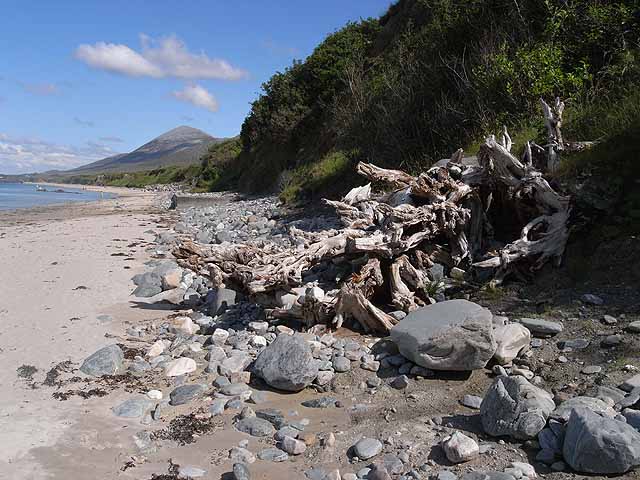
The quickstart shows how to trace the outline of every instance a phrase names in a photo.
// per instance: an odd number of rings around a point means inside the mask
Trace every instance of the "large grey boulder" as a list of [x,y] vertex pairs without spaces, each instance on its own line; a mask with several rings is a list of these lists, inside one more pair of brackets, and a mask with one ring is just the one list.
[[301,336],[279,335],[272,343],[263,350],[255,361],[253,370],[255,374],[261,378],[270,386],[284,391],[299,391],[311,384],[318,374],[318,366],[313,357],[310,346]]
[[574,410],[578,409],[585,408],[602,415],[611,418],[616,416],[617,412],[604,401],[598,398],[582,396],[578,396],[567,400],[561,404],[551,413],[550,417],[557,420],[567,422],[571,416]]
[[483,368],[495,353],[496,345],[493,334],[492,312],[474,303],[464,300],[451,300],[416,309],[391,329],[391,339],[396,343],[401,354],[420,366],[435,370],[465,371]]
[[155,286],[160,287],[162,284],[162,280],[160,276],[155,272],[151,271],[152,272],[147,272],[140,274],[135,275],[132,279],[133,283],[137,286]]
[[132,294],[138,297],[150,297],[162,292],[162,279],[156,272],[147,272],[145,273],[136,275],[131,279],[137,287]]
[[141,285],[136,288],[133,293],[134,297],[148,298],[152,297],[162,292],[161,286],[151,285]]
[[566,462],[576,471],[595,474],[622,474],[640,465],[640,433],[631,426],[621,421],[609,418],[603,417],[588,409],[576,409],[572,413],[567,426],[563,448],[563,455]]
[[169,290],[177,288],[180,284],[183,272],[182,268],[178,266],[176,262],[168,260],[159,264],[153,271],[153,273],[160,277],[161,281],[162,290]]
[[551,394],[529,383],[524,377],[518,376],[509,377],[501,376],[496,378],[494,382],[488,390],[483,399],[480,410],[482,424],[486,433],[493,436],[507,436],[517,439],[532,439],[543,429],[550,414],[554,410],[555,405]]
[[95,376],[114,375],[123,370],[124,355],[119,346],[114,344],[104,347],[85,359],[80,369],[84,374]]
[[636,410],[627,408],[622,411],[622,414],[625,418],[627,423],[638,431],[640,432],[640,410]]

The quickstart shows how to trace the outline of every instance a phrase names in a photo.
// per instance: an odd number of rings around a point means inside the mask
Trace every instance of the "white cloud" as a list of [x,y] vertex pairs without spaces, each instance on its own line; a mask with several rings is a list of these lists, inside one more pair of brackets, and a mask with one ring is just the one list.
[[56,95],[60,93],[58,86],[52,83],[30,83],[22,82],[21,84],[25,91],[32,94],[37,95],[45,96]]
[[214,112],[218,110],[218,103],[211,93],[201,86],[193,84],[185,86],[183,90],[173,92],[172,95],[180,101],[193,104],[198,107]]
[[159,78],[163,76],[163,72],[157,67],[151,63],[141,55],[125,45],[99,42],[94,45],[81,44],[75,51],[75,56],[80,60],[95,68],[123,74],[130,76],[147,76]]
[[85,145],[80,147],[50,143],[36,138],[13,137],[7,134],[0,133],[0,172],[9,174],[16,173],[27,173],[40,172],[55,169],[69,169],[107,157],[116,153],[109,146],[96,142],[89,142]]
[[205,79],[238,80],[247,76],[247,72],[233,66],[225,60],[221,59],[211,58],[203,52],[197,53],[191,53],[184,42],[174,35],[155,39],[143,34],[140,37],[142,49],[138,52],[125,45],[100,42],[93,45],[83,44],[77,48],[75,54],[77,58],[95,68],[101,69],[130,76],[144,76],[156,78],[171,77],[186,79]]

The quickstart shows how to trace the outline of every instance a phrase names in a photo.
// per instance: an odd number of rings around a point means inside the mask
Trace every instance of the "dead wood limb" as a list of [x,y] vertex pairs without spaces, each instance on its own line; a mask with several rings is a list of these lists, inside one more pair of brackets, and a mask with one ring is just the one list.
[[399,170],[393,170],[381,168],[369,163],[359,162],[356,168],[358,173],[362,175],[372,182],[383,182],[392,186],[396,189],[400,189],[409,186],[414,181],[414,177],[406,173]]
[[349,205],[353,205],[360,202],[370,199],[371,195],[371,183],[360,187],[356,187],[349,191],[345,196],[342,201]]
[[537,215],[523,227],[520,238],[504,247],[494,258],[475,263],[475,267],[498,267],[498,278],[504,276],[513,262],[529,257],[534,262],[531,269],[538,269],[548,260],[553,259],[557,265],[561,260],[568,238],[568,220],[570,212],[569,198],[559,195],[540,174],[531,167],[520,162],[491,136],[480,149],[480,162],[487,167],[494,180],[501,183],[508,188],[513,199],[530,199]]
[[[558,99],[551,107],[542,101],[550,143],[543,148],[532,142],[526,143],[522,160],[512,154],[513,142],[505,127],[498,139],[491,135],[481,147],[477,160],[464,157],[461,148],[454,153],[449,161],[443,161],[417,176],[360,162],[356,170],[371,183],[353,189],[339,201],[325,200],[336,212],[345,228],[308,233],[291,226],[289,233],[296,246],[284,246],[269,242],[259,245],[200,245],[184,240],[173,252],[180,264],[208,277],[213,285],[237,289],[272,306],[268,299],[280,290],[289,291],[313,277],[313,282],[293,306],[270,310],[273,317],[299,320],[308,328],[324,323],[341,326],[346,318],[353,318],[368,332],[388,333],[397,320],[385,311],[400,309],[406,312],[435,301],[428,292],[442,293],[443,277],[454,266],[495,269],[495,277],[500,280],[521,263],[536,270],[549,260],[560,262],[568,237],[569,199],[556,192],[543,177],[540,170],[557,168],[557,151],[589,147],[587,142],[564,142],[561,132],[563,105]],[[346,266],[358,272],[342,283],[322,279],[322,268],[332,264]],[[390,193],[374,193],[372,183],[391,186]],[[515,229],[498,223],[506,220],[515,223]],[[495,252],[497,239],[507,245]],[[524,225],[519,234],[513,232]]]
[[374,332],[388,334],[389,330],[397,323],[397,319],[378,308],[371,301],[376,289],[385,283],[380,267],[380,261],[372,257],[361,270],[359,274],[355,274],[341,286],[336,307],[336,315],[333,322],[336,328],[340,327],[346,318],[352,317],[360,323],[366,332]]
[[555,173],[559,165],[559,156],[558,152],[564,150],[564,143],[561,131],[562,121],[562,117],[565,105],[558,97],[551,106],[541,98],[540,100],[548,136],[548,146],[547,171],[551,173]]
[[407,312],[414,310],[419,307],[416,303],[415,293],[409,289],[402,279],[400,271],[401,265],[396,261],[390,266],[389,281],[391,291],[392,303],[398,309]]

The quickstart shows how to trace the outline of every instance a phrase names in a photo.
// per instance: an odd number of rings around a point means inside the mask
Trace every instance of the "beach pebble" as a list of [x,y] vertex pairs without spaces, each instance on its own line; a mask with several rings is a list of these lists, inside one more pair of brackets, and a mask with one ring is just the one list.
[[379,440],[365,437],[358,441],[353,447],[354,454],[360,459],[365,460],[372,458],[379,454],[382,450],[383,446]]
[[197,366],[196,361],[192,359],[187,357],[182,357],[171,361],[166,364],[165,369],[165,375],[168,377],[175,377],[184,375],[193,372],[197,370]]
[[280,462],[286,461],[289,457],[287,453],[277,448],[268,448],[261,450],[258,454],[258,458],[265,461]]
[[251,480],[250,472],[247,466],[243,463],[234,463],[232,470],[233,480]]
[[305,443],[289,436],[285,436],[281,442],[281,449],[291,455],[300,455],[306,451],[306,447]]
[[121,371],[123,367],[124,358],[124,354],[118,345],[110,345],[100,349],[84,360],[83,364],[81,365],[80,370],[85,374],[98,377],[105,375],[114,375]]
[[275,432],[273,425],[269,422],[263,419],[256,417],[248,417],[239,421],[236,425],[237,430],[255,437],[261,437],[272,436]]
[[175,406],[185,404],[201,396],[205,391],[205,386],[198,384],[188,384],[176,387],[170,394],[170,405]]
[[454,434],[446,438],[442,443],[442,447],[448,460],[453,463],[462,463],[471,460],[479,455],[479,447],[476,441],[460,432],[455,432]]
[[161,400],[163,397],[163,395],[161,391],[157,390],[151,390],[147,392],[147,396],[151,399],[156,400]]
[[187,480],[194,478],[200,478],[205,476],[207,472],[206,470],[197,467],[191,466],[180,466],[178,472],[178,478]]
[[138,418],[143,416],[147,410],[148,410],[154,405],[148,398],[142,397],[137,397],[126,400],[112,409],[113,412],[116,416],[124,418]]
[[256,456],[252,452],[245,448],[239,447],[233,447],[229,453],[229,458],[235,463],[240,463],[251,464],[256,461]]

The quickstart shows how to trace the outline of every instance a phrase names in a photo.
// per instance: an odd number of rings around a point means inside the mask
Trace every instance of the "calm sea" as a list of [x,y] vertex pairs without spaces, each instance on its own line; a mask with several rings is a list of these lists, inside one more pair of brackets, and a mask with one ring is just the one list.
[[105,193],[96,192],[74,188],[63,187],[64,193],[53,192],[60,187],[41,186],[47,190],[46,192],[36,191],[36,185],[32,184],[4,183],[0,183],[0,210],[6,210],[39,206],[70,202],[84,202],[98,200],[104,198],[114,198],[114,195]]

